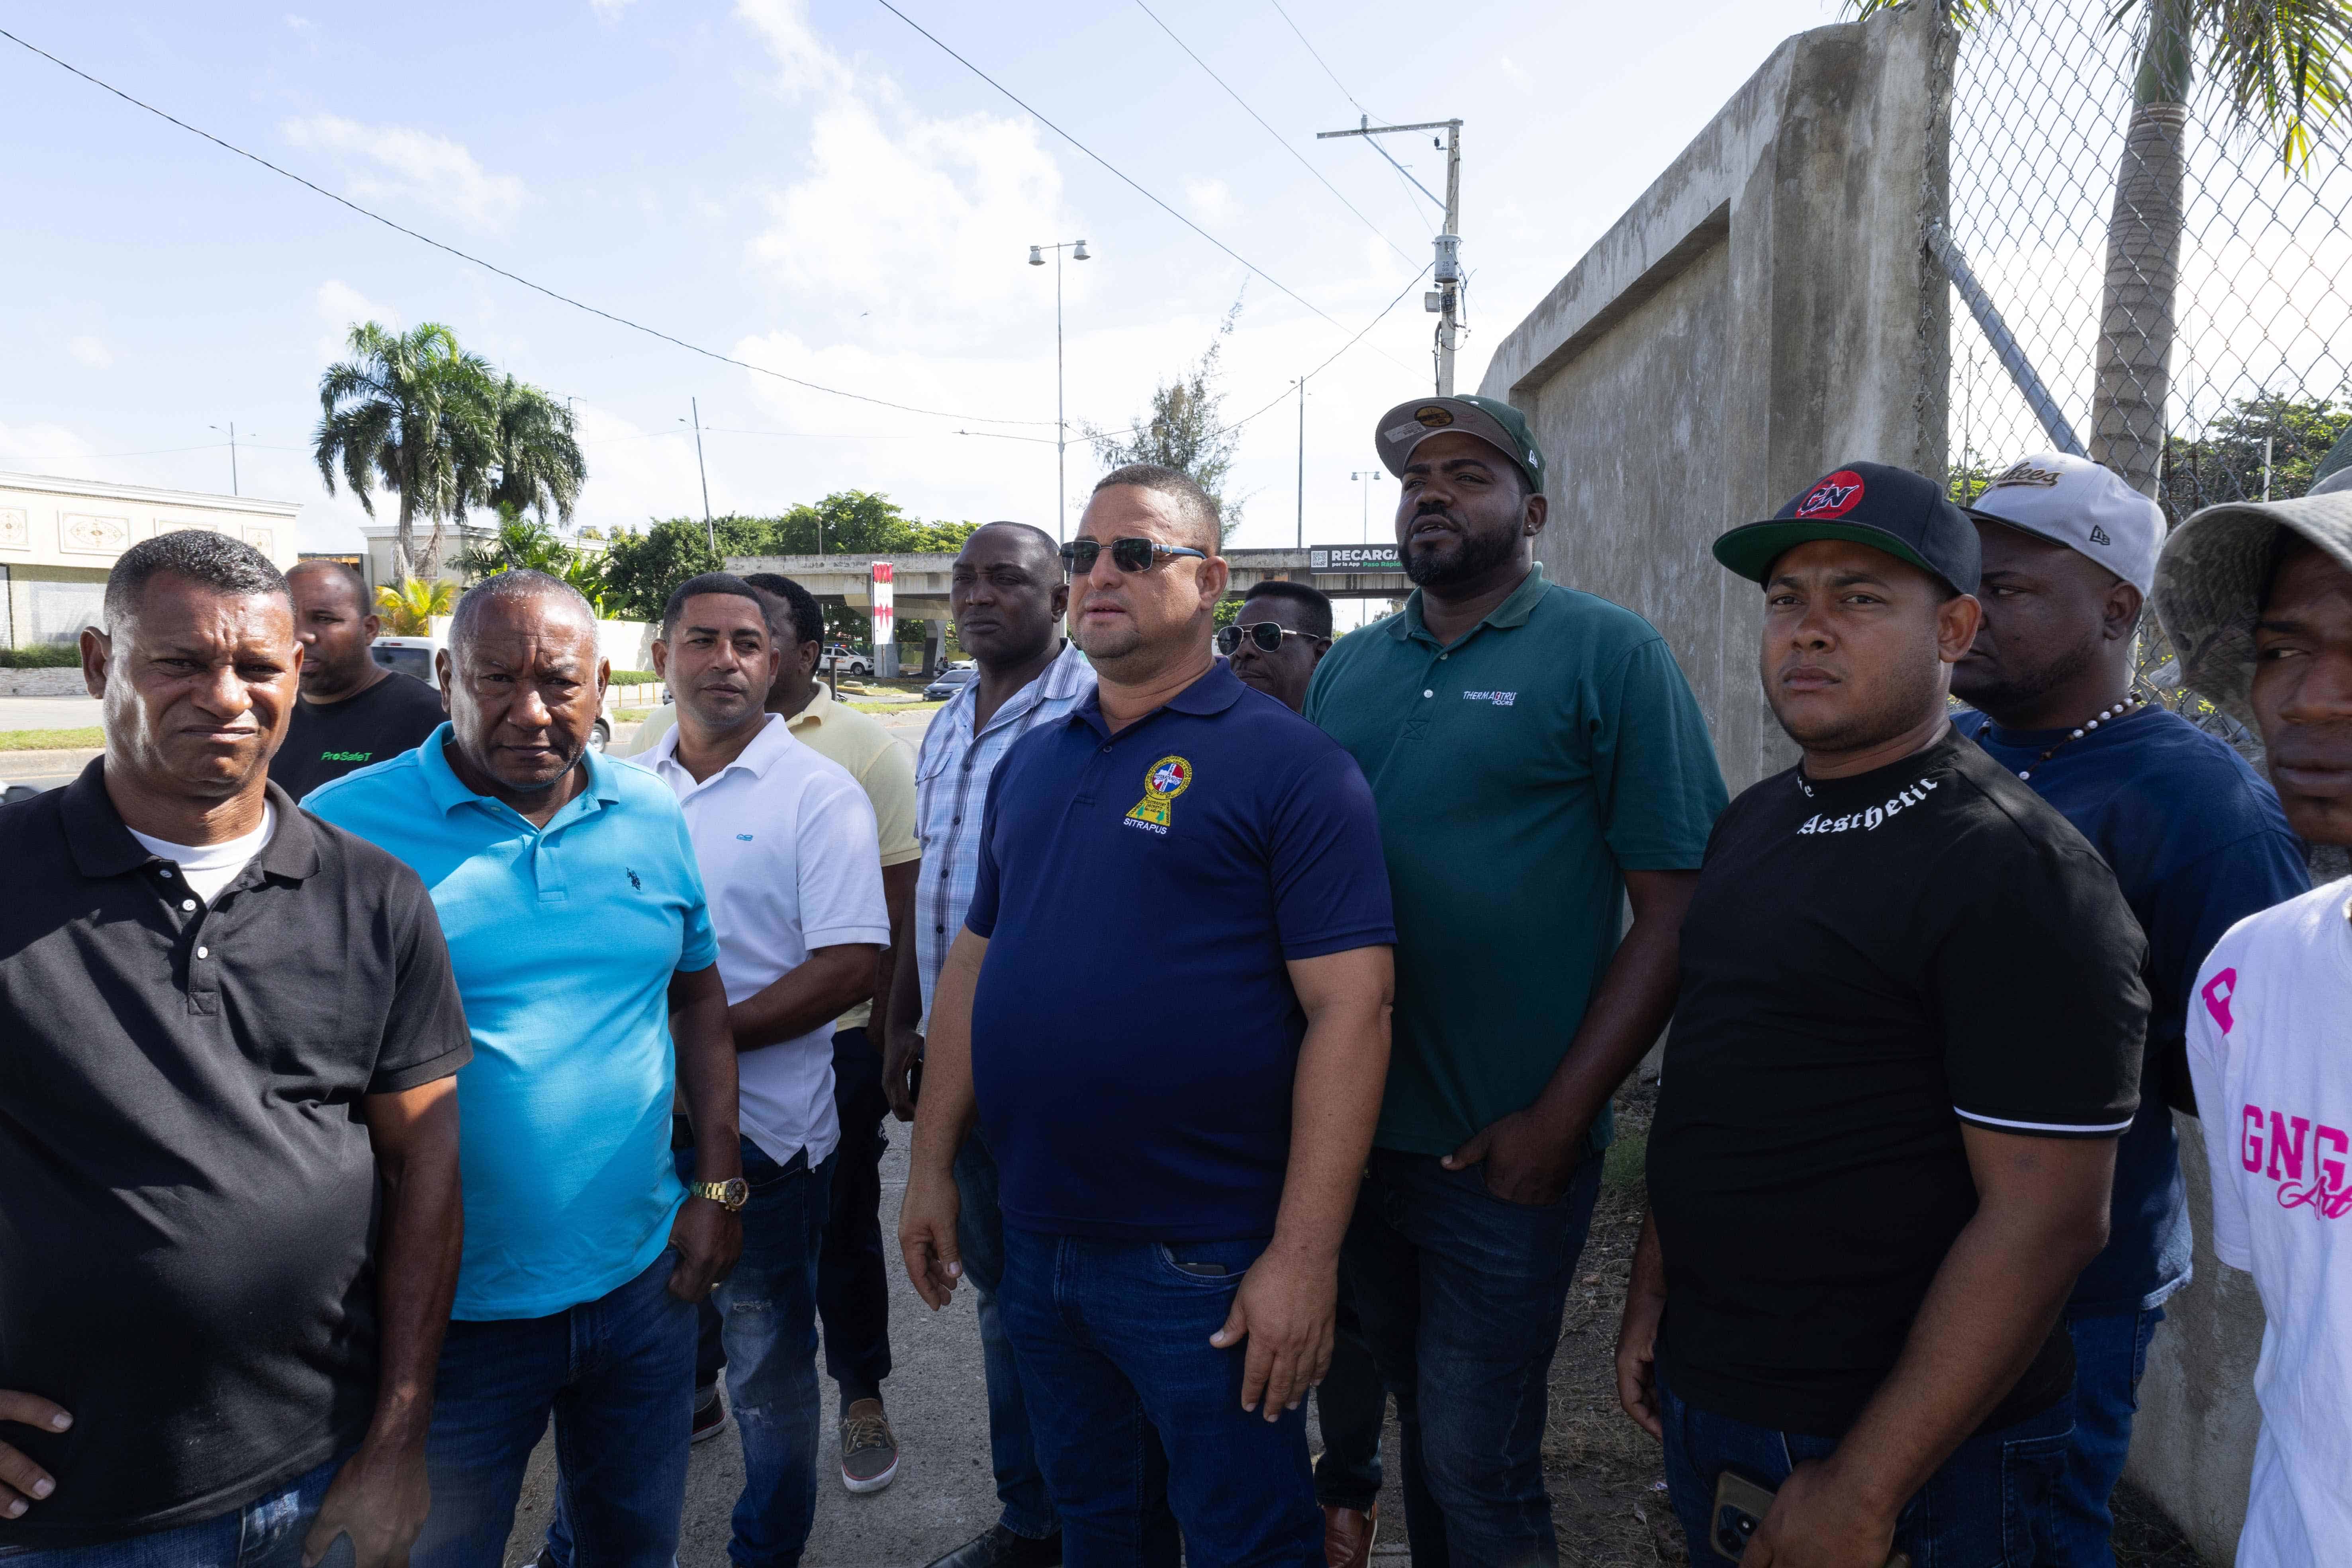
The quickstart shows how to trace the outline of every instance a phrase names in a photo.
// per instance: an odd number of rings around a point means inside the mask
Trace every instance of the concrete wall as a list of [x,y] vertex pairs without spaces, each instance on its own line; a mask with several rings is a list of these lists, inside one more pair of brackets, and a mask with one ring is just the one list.
[[1808,481],[1845,461],[1871,458],[1939,474],[1945,462],[1948,292],[1921,243],[1923,202],[1941,200],[1943,139],[1930,93],[1937,39],[1927,6],[1808,32],[1786,41],[1658,179],[1498,347],[1479,390],[1527,410],[1551,464],[1551,520],[1538,549],[1549,576],[1637,609],[1668,636],[1706,710],[1734,791],[1794,760],[1763,703],[1755,671],[1760,595],[1714,563],[1706,546],[1726,527],[1769,515]]

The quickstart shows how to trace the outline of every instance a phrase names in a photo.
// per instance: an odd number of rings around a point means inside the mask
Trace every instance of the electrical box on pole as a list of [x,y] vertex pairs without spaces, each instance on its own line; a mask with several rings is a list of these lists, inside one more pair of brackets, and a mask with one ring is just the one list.
[[1318,133],[1318,139],[1360,136],[1369,139],[1391,133],[1444,130],[1446,139],[1437,144],[1446,154],[1445,195],[1442,200],[1402,167],[1375,142],[1370,144],[1444,213],[1442,231],[1433,237],[1435,255],[1433,279],[1438,286],[1424,295],[1426,310],[1440,317],[1435,338],[1435,390],[1440,396],[1453,394],[1454,383],[1454,358],[1463,311],[1464,277],[1461,269],[1459,193],[1461,120],[1373,127],[1366,115],[1356,129]]

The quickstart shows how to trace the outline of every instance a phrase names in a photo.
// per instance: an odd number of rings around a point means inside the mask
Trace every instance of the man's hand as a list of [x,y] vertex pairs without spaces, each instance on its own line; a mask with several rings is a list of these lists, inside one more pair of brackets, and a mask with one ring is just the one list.
[[1616,1386],[1621,1406],[1627,1415],[1652,1436],[1663,1441],[1663,1416],[1655,1379],[1655,1343],[1664,1305],[1664,1297],[1629,1289],[1622,1318],[1615,1356]]
[[1740,1558],[1741,1568],[1885,1568],[1890,1559],[1897,1510],[1882,1508],[1853,1495],[1839,1484],[1833,1460],[1800,1463],[1780,1488],[1773,1505]]
[[922,1035],[912,1027],[894,1024],[889,1027],[884,1051],[882,1075],[884,1092],[895,1117],[903,1123],[914,1121],[916,1110],[911,1080],[912,1069],[923,1055],[924,1042]]
[[1445,1169],[1459,1171],[1485,1161],[1485,1185],[1491,1194],[1507,1203],[1546,1206],[1559,1200],[1576,1166],[1590,1122],[1565,1128],[1541,1115],[1536,1106],[1504,1115],[1440,1162]]
[[302,1561],[304,1568],[311,1568],[324,1558],[338,1535],[347,1535],[352,1540],[356,1568],[406,1568],[411,1549],[429,1511],[430,1494],[421,1442],[380,1446],[371,1436],[339,1470],[304,1541]]
[[1263,1402],[1266,1421],[1278,1420],[1283,1410],[1296,1408],[1328,1370],[1334,1336],[1337,1282],[1336,1259],[1312,1260],[1291,1249],[1269,1247],[1245,1273],[1224,1325],[1209,1341],[1220,1350],[1248,1340],[1241,1394],[1243,1409],[1255,1412]]
[[667,1284],[670,1293],[684,1300],[699,1303],[732,1271],[742,1249],[740,1217],[712,1199],[689,1195],[678,1213],[669,1239],[681,1257]]
[[949,1305],[961,1272],[956,1233],[961,1198],[950,1175],[925,1166],[912,1166],[902,1204],[898,1232],[903,1261],[912,1285],[927,1304],[936,1310]]
[[[55,1490],[55,1479],[16,1448],[0,1442],[0,1518],[14,1519],[24,1517],[31,1503],[47,1498]],[[69,1428],[73,1419],[63,1408],[40,1396],[22,1392],[0,1389],[0,1424],[17,1424],[59,1433]]]

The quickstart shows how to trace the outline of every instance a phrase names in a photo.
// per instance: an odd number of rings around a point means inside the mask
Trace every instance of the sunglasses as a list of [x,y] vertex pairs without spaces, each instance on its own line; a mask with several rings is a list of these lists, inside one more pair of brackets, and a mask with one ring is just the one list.
[[[1192,548],[1166,546],[1146,538],[1126,537],[1112,540],[1108,547],[1114,565],[1126,574],[1149,572],[1159,559],[1181,557],[1208,560],[1206,552]],[[1078,576],[1091,572],[1104,548],[1099,541],[1082,539],[1063,543],[1060,552],[1066,569]]]
[[1216,630],[1214,641],[1218,651],[1229,657],[1237,652],[1245,638],[1261,651],[1270,654],[1279,651],[1286,637],[1309,637],[1309,634],[1282,628],[1271,622],[1263,621],[1247,625],[1230,624]]

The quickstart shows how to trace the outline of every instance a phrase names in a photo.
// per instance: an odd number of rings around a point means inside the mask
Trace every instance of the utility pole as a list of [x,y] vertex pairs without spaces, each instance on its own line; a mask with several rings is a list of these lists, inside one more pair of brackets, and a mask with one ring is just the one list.
[[1463,279],[1459,258],[1460,236],[1459,213],[1460,134],[1463,120],[1373,127],[1363,115],[1359,128],[1318,133],[1318,140],[1360,136],[1369,139],[1391,133],[1444,130],[1447,137],[1440,145],[1447,155],[1445,195],[1441,201],[1374,142],[1370,143],[1444,213],[1444,230],[1433,237],[1435,255],[1433,279],[1438,287],[1424,296],[1426,309],[1441,317],[1435,341],[1435,389],[1438,395],[1451,395],[1454,384],[1454,360],[1460,320]]
[[715,525],[711,519],[708,492],[707,468],[704,464],[703,447],[698,418],[698,399],[690,397],[690,407],[696,443],[698,472],[700,479],[707,532],[712,552],[717,553]]
[[1029,265],[1044,266],[1043,251],[1050,248],[1055,254],[1055,295],[1057,416],[1056,423],[1057,470],[1057,506],[1055,536],[1058,542],[1065,536],[1066,514],[1066,426],[1064,381],[1062,253],[1069,249],[1072,260],[1084,261],[1091,258],[1085,239],[1049,245],[1034,245],[1029,247]]
[[1298,398],[1298,446],[1297,533],[1296,547],[1303,549],[1304,464],[1305,398],[1305,377],[1297,378]]
[[[232,496],[241,495],[238,478],[236,428],[232,419],[226,427],[232,461]],[[225,427],[218,426],[208,426],[217,431]]]

